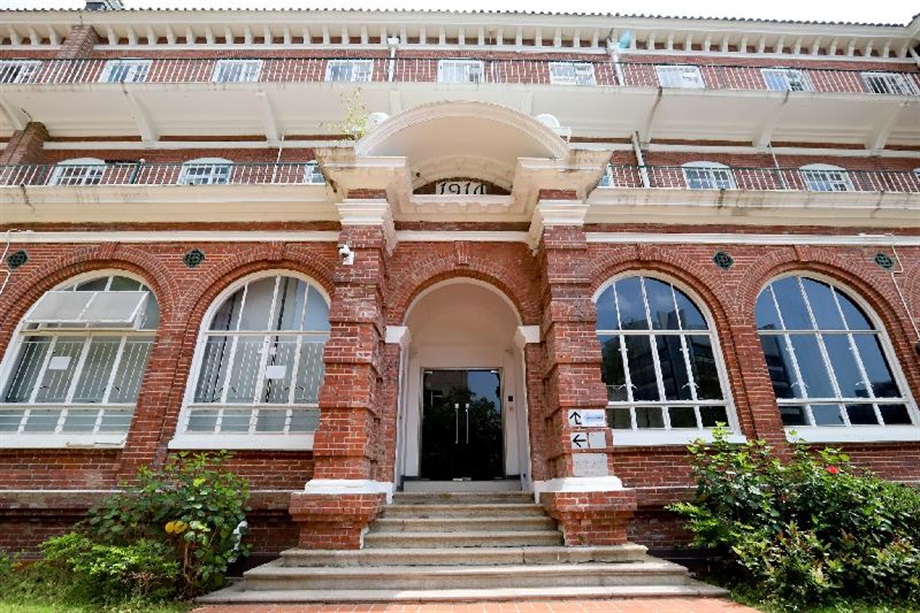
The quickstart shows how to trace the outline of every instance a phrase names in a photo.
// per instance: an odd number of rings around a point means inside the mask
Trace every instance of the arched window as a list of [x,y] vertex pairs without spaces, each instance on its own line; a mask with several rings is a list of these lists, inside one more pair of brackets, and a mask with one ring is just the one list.
[[727,165],[705,161],[696,161],[683,164],[682,168],[687,188],[692,189],[735,189],[736,187],[731,169]]
[[637,444],[685,443],[699,437],[720,422],[737,431],[737,426],[726,390],[724,370],[716,338],[706,317],[687,294],[668,282],[647,276],[634,275],[621,278],[606,285],[597,297],[597,332],[603,355],[602,377],[607,387],[608,424],[615,429],[614,443]]
[[224,184],[230,183],[233,165],[232,161],[222,158],[198,158],[183,163],[178,181],[182,185],[201,185]]
[[833,283],[804,276],[788,276],[773,281],[761,293],[756,304],[756,320],[767,365],[784,425],[811,441],[900,438],[905,435],[919,441],[915,406],[906,395],[883,333],[864,309]]
[[2,363],[2,402],[0,406],[0,447],[52,447],[79,444],[122,444],[130,425],[159,318],[157,303],[151,291],[139,281],[116,273],[69,282],[61,288],[45,293],[24,317]]
[[252,277],[232,288],[219,299],[206,318],[199,340],[183,414],[174,447],[211,448],[310,448],[318,420],[318,397],[324,374],[323,351],[329,334],[328,303],[323,293],[309,281],[282,273]]
[[54,168],[48,181],[48,185],[96,185],[101,183],[106,166],[103,160],[95,158],[86,157],[84,158],[76,158],[60,162]]
[[847,170],[837,166],[826,164],[810,164],[799,167],[807,191],[832,192],[853,191],[854,189]]

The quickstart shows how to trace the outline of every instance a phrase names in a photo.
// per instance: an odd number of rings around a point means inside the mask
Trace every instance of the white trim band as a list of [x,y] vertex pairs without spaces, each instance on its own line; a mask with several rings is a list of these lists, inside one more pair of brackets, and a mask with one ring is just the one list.
[[391,482],[382,482],[370,480],[344,479],[312,479],[305,484],[303,492],[309,494],[333,495],[354,494],[385,494],[387,503],[392,502],[392,498],[395,491],[395,484]]

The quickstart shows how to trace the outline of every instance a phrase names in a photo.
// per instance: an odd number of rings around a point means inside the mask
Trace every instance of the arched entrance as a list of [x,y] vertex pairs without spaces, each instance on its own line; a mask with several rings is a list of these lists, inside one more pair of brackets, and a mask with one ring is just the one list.
[[457,279],[438,284],[422,293],[410,307],[406,317],[408,340],[402,368],[397,474],[405,489],[475,490],[529,486],[525,391],[522,353],[516,342],[520,325],[519,315],[507,297],[488,284],[469,279]]

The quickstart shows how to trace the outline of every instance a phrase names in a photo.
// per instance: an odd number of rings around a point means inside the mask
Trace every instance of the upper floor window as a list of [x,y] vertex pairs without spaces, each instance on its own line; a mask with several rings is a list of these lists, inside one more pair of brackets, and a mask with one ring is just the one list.
[[917,95],[917,87],[901,74],[897,74],[878,72],[863,72],[861,75],[866,87],[869,92],[878,94],[899,95]]
[[585,85],[592,86],[596,84],[595,73],[593,64],[585,62],[549,62],[550,76],[550,81],[552,84],[571,85]]
[[483,79],[484,67],[482,60],[439,60],[438,65],[438,82],[447,83],[481,83]]
[[805,73],[801,70],[785,68],[776,68],[766,69],[760,69],[767,88],[772,91],[810,91],[812,89]]
[[686,184],[688,189],[736,189],[731,169],[723,164],[703,161],[685,163],[682,168]]
[[834,192],[853,191],[854,187],[850,179],[849,174],[845,169],[836,166],[825,164],[812,164],[803,166],[799,169],[805,184],[807,190],[811,191],[828,192]]
[[48,181],[48,185],[96,185],[101,183],[106,166],[104,160],[93,158],[76,158],[61,162],[55,166]]
[[129,428],[159,319],[157,303],[150,289],[137,280],[117,274],[87,278],[45,293],[23,318],[0,367],[3,395],[0,404],[0,446],[27,447],[51,447],[72,444],[122,444]]
[[139,83],[145,81],[149,70],[152,65],[152,60],[146,59],[117,59],[107,61],[100,77],[100,82],[115,83]]
[[196,185],[229,184],[233,165],[232,161],[221,158],[200,158],[183,163],[178,181],[181,185]]
[[262,60],[245,60],[237,59],[231,60],[219,60],[216,62],[212,78],[213,82],[258,82],[262,66]]
[[183,414],[174,446],[213,448],[274,447],[310,448],[318,420],[318,397],[324,374],[323,350],[330,331],[327,299],[317,287],[308,281],[284,274],[252,277],[233,288],[218,301],[205,322],[199,340]]
[[699,68],[695,66],[666,66],[658,65],[656,69],[661,88],[696,88],[703,89],[705,85]]
[[[875,439],[905,435],[891,427],[917,425],[916,409],[903,391],[884,335],[865,310],[832,283],[803,276],[790,276],[773,281],[761,293],[756,304],[756,321],[767,365],[784,425],[799,432],[807,441],[842,440],[862,436]],[[913,427],[907,434],[917,440],[920,435]],[[865,426],[875,427],[868,433]]]
[[685,293],[668,282],[647,276],[634,275],[618,279],[606,286],[597,297],[597,332],[603,356],[602,377],[607,387],[609,425],[616,430],[613,441],[630,444],[684,443],[700,436],[720,422],[738,428],[725,391],[725,377],[716,339],[704,314]]
[[304,183],[317,184],[325,183],[325,180],[318,162],[314,160],[309,162],[305,165],[304,178]]
[[35,60],[4,60],[0,62],[0,83],[7,84],[31,82],[33,78],[37,75],[41,65],[41,61]]
[[371,82],[373,73],[373,60],[369,59],[334,59],[328,61],[326,71],[325,81],[348,82]]

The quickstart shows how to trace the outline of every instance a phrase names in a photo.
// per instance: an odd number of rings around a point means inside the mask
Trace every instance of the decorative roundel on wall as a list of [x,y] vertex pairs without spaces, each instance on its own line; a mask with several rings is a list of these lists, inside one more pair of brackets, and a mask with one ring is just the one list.
[[205,260],[205,256],[204,252],[197,248],[191,250],[184,255],[183,261],[187,267],[194,268],[200,265]]
[[886,270],[889,270],[894,267],[894,261],[891,257],[884,253],[880,252],[874,256],[874,261],[877,265]]
[[16,269],[27,263],[29,259],[27,252],[22,249],[11,254],[6,258],[6,262],[9,269]]
[[723,270],[727,270],[731,268],[734,263],[733,258],[726,252],[722,251],[718,251],[713,255],[712,260],[719,268]]

